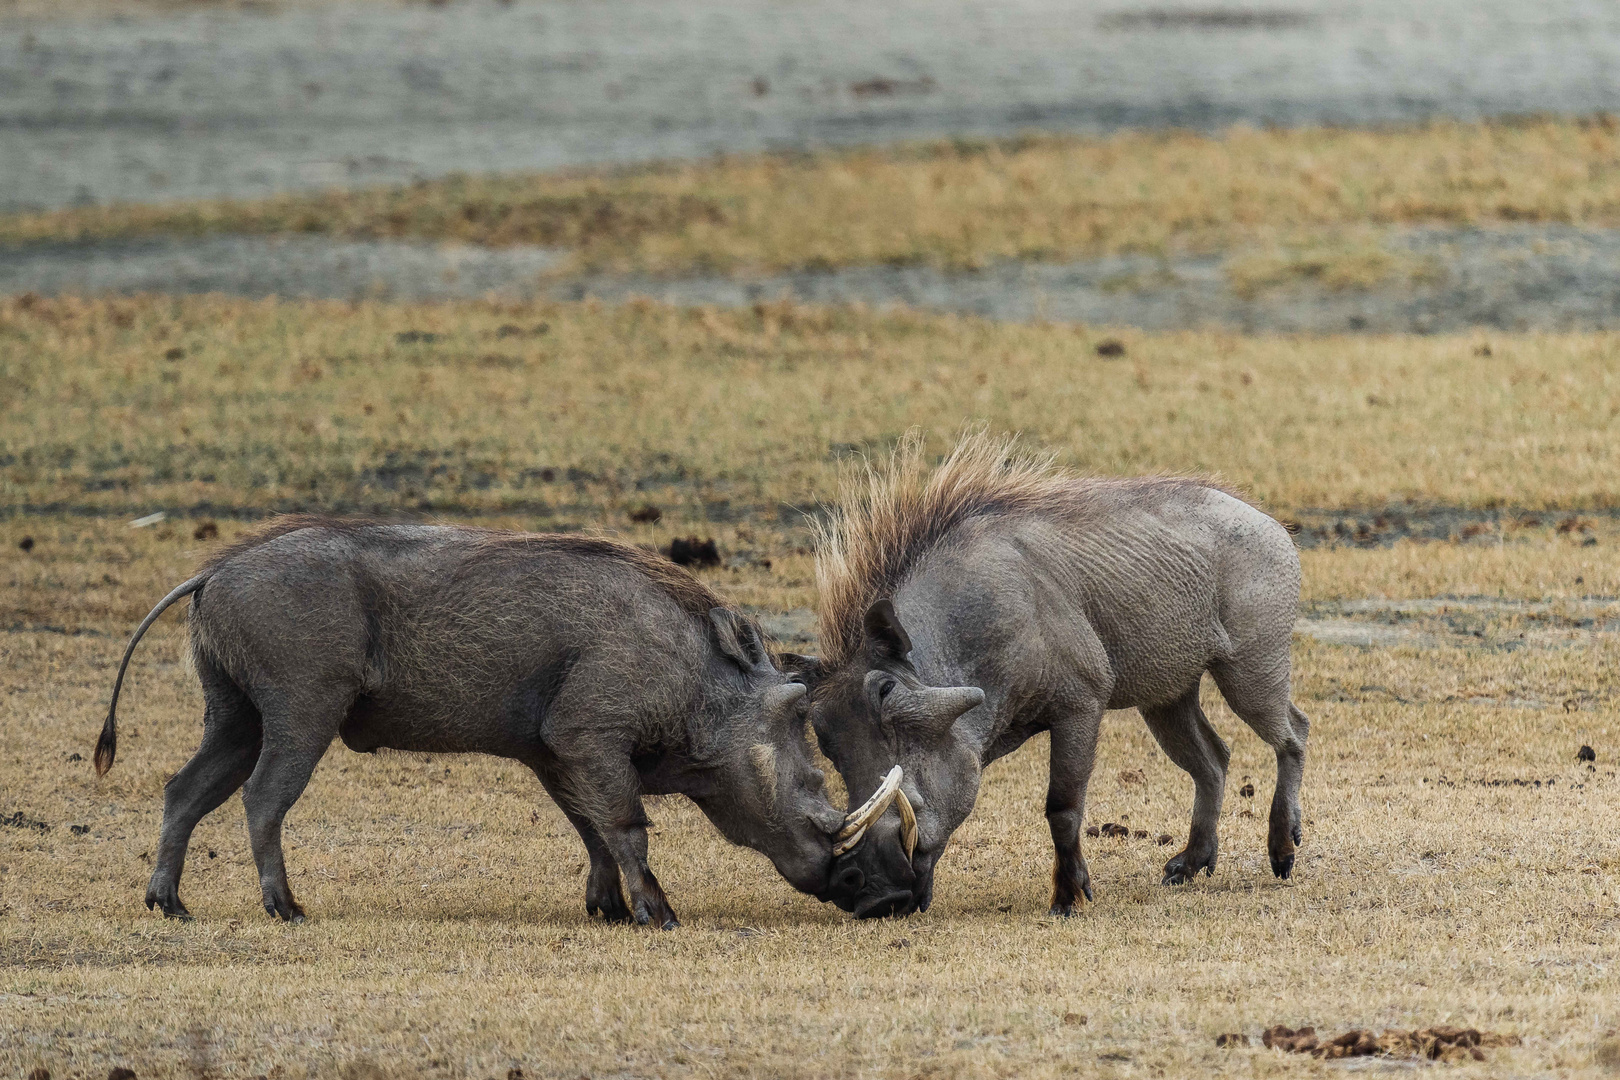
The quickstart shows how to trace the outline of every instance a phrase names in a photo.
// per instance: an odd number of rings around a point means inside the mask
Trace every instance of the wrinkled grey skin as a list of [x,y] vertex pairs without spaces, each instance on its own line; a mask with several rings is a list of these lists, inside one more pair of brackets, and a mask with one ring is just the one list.
[[[775,669],[752,623],[725,608],[704,609],[707,592],[683,571],[602,540],[503,534],[451,527],[333,523],[295,529],[228,555],[170,595],[156,612],[190,590],[191,647],[206,699],[203,740],[195,756],[167,783],[161,838],[146,901],[171,916],[188,917],[177,891],[188,842],[196,822],[241,788],[266,911],[292,922],[304,917],[288,886],[281,845],[282,822],[335,735],[353,749],[492,754],[528,765],[577,829],[590,855],[586,910],[609,920],[676,927],[676,917],[648,863],[643,794],[680,793],[691,797],[729,840],[762,852],[797,890],[826,895],[832,839],[844,816],[827,802],[804,735],[803,688]],[[111,709],[97,754],[98,770],[110,767],[117,742]]]
[[990,514],[969,519],[924,557],[894,591],[867,611],[860,655],[840,670],[825,670],[814,658],[789,657],[784,665],[813,685],[811,719],[823,751],[847,781],[853,804],[867,796],[894,763],[904,767],[906,792],[919,818],[919,839],[910,867],[896,867],[892,855],[899,820],[892,812],[872,830],[873,845],[857,849],[834,864],[834,879],[859,892],[851,910],[864,917],[926,909],[931,901],[934,869],[950,837],[974,806],[982,769],[1043,730],[1052,734],[1046,814],[1056,852],[1052,914],[1068,916],[1092,888],[1078,840],[1103,710],[1137,707],[1164,751],[1194,778],[1196,791],[1188,844],[1164,866],[1163,883],[1181,883],[1216,866],[1218,820],[1230,752],[1199,706],[1200,677],[1208,670],[1230,707],[1277,752],[1278,780],[1270,813],[1268,846],[1273,873],[1288,878],[1301,837],[1299,795],[1309,724],[1290,699],[1290,643],[1300,584],[1298,555],[1285,529],[1269,516],[1220,491],[1195,484],[1094,481],[1080,486],[1071,513]]

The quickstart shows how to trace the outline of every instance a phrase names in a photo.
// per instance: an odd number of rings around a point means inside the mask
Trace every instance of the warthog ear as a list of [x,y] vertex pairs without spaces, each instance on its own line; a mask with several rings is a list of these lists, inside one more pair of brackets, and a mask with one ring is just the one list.
[[891,601],[886,598],[876,601],[866,612],[863,622],[866,639],[870,647],[881,656],[897,660],[905,660],[913,645],[902,625]]
[[797,681],[813,689],[820,683],[825,673],[822,663],[818,657],[806,656],[794,653],[782,653],[777,656],[778,664],[782,671]]
[[709,615],[716,634],[716,641],[721,651],[735,662],[745,673],[771,667],[769,656],[757,629],[751,621],[736,613],[724,608],[717,607],[710,609]]

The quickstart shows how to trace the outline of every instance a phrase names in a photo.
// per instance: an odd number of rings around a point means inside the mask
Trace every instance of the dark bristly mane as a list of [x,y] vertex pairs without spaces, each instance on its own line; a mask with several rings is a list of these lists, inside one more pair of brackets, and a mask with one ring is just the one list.
[[[481,555],[494,558],[536,551],[554,551],[618,561],[642,575],[670,596],[687,613],[702,617],[712,608],[729,606],[691,573],[654,553],[604,537],[575,534],[524,533],[456,525],[457,530],[477,538]],[[351,532],[395,524],[378,519],[305,515],[287,515],[276,518],[220,549],[208,558],[199,572],[209,573],[241,553],[288,534],[307,528]]]
[[[902,440],[885,466],[865,468],[846,476],[840,490],[840,505],[826,523],[817,526],[816,576],[819,594],[818,628],[823,658],[832,667],[848,661],[861,645],[864,612],[876,600],[892,596],[912,568],[931,550],[965,522],[984,515],[1068,511],[1076,507],[1076,496],[1092,481],[1063,473],[1049,457],[1023,450],[1016,436],[993,437],[982,431],[964,435],[939,467],[928,473],[921,434],[913,430]],[[1128,482],[1146,485],[1191,483],[1228,490],[1217,483],[1187,478],[1151,477]]]

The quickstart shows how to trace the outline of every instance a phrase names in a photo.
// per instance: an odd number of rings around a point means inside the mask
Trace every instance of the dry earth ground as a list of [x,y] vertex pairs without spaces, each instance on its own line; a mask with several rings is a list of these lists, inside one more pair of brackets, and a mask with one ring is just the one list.
[[[1338,1066],[1213,1040],[1279,1023],[1330,1030],[1456,1022],[1523,1037],[1462,1074],[1601,1075],[1620,1055],[1620,974],[1615,967],[1620,666],[1620,533],[1612,516],[1620,384],[1608,336],[1252,340],[1218,335],[1126,335],[1123,359],[1101,360],[1087,331],[845,311],[674,312],[656,308],[288,305],[158,300],[0,306],[0,580],[0,813],[23,815],[0,829],[0,1071],[100,1078],[115,1063],[145,1076],[278,1076],[643,1076],[1321,1075]],[[1363,648],[1296,639],[1297,699],[1314,720],[1301,867],[1290,883],[1271,879],[1262,851],[1273,768],[1260,743],[1211,697],[1211,719],[1235,747],[1217,875],[1180,889],[1155,884],[1168,849],[1138,838],[1087,841],[1099,899],[1075,920],[1047,920],[1049,844],[1041,814],[1045,750],[1038,742],[991,769],[978,808],[942,862],[935,909],[907,921],[860,924],[789,890],[758,857],[730,847],[681,799],[657,800],[652,854],[686,926],[670,934],[602,927],[583,916],[583,850],[562,817],[516,765],[488,759],[331,751],[288,821],[289,865],[311,922],[287,928],[261,914],[239,806],[234,799],[199,827],[183,887],[196,923],[165,923],[140,907],[166,779],[196,745],[201,707],[174,614],[157,626],[131,668],[119,765],[98,783],[87,759],[126,633],[202,554],[276,507],[400,510],[524,527],[603,527],[649,544],[691,532],[716,535],[734,563],[709,574],[717,588],[770,614],[813,604],[803,528],[783,504],[813,507],[855,445],[880,449],[913,422],[944,443],[969,418],[1019,430],[1081,469],[1215,471],[1284,514],[1420,503],[1456,507],[1490,526],[1452,541],[1304,551],[1308,604],[1455,595],[1499,601],[1487,616],[1346,614],[1429,632],[1425,647]],[[1107,723],[1088,819],[1183,838],[1192,792],[1130,713]],[[628,514],[649,501],[665,510],[660,523],[631,525]],[[176,516],[137,531],[126,520],[160,508]],[[193,537],[204,515],[219,522],[218,539]]]

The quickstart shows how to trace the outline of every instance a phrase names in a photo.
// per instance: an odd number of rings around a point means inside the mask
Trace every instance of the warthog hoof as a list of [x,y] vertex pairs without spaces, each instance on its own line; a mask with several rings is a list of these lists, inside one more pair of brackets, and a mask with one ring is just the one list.
[[1217,858],[1217,852],[1212,850],[1206,855],[1198,855],[1185,850],[1166,862],[1162,884],[1167,885],[1177,885],[1189,883],[1197,874],[1199,870],[1203,870],[1207,876],[1212,876]]
[[587,911],[589,917],[601,917],[607,923],[628,923],[632,921],[632,915],[622,895],[616,890],[611,894],[587,897]]
[[289,896],[280,898],[265,896],[264,907],[267,913],[284,921],[295,925],[304,923],[306,919],[305,911]]
[[178,896],[177,890],[171,885],[163,887],[152,885],[145,896],[145,904],[149,911],[159,907],[165,917],[185,921],[192,921],[193,917]]
[[1303,837],[1299,825],[1293,825],[1287,829],[1286,835],[1280,839],[1274,834],[1270,839],[1268,846],[1271,867],[1275,876],[1283,880],[1290,878],[1295,862],[1295,850]]

